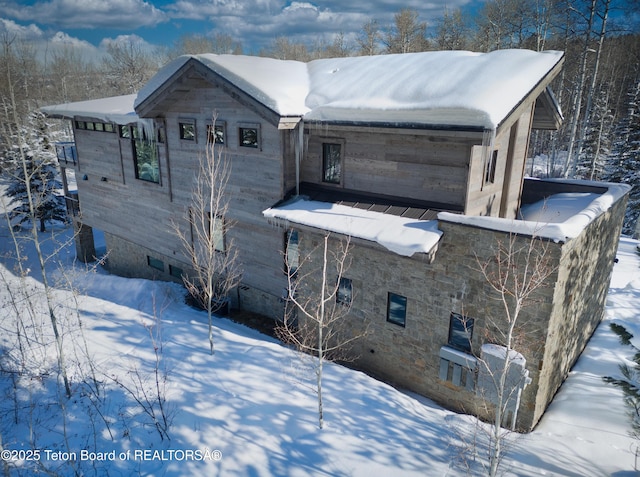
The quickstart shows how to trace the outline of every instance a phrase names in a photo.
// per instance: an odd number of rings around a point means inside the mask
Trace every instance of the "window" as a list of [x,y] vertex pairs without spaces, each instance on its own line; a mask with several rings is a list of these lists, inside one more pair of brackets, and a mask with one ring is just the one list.
[[494,150],[491,155],[488,159],[485,165],[485,171],[484,184],[491,184],[495,182],[496,165],[498,156],[498,151]]
[[127,139],[131,137],[129,125],[119,125],[118,127],[119,135],[121,138],[125,138]]
[[337,184],[341,184],[341,145],[337,144],[323,143],[322,147],[323,167],[323,182]]
[[174,277],[179,279],[183,279],[184,272],[182,268],[176,266],[170,265],[169,266],[169,274]]
[[226,248],[225,247],[224,226],[225,228],[224,220],[222,217],[218,216],[213,217],[213,223],[211,223],[212,214],[209,214],[209,232],[212,236],[212,240],[215,250],[219,252],[225,252]]
[[218,144],[225,145],[225,127],[224,123],[215,122],[217,124],[207,124],[207,144]]
[[104,123],[99,122],[95,122],[94,125],[95,132],[96,131],[104,131]]
[[259,148],[259,129],[255,127],[239,127],[239,145],[244,147]]
[[289,273],[293,276],[296,272],[299,264],[298,231],[294,230],[288,230],[285,235],[285,273]]
[[76,129],[86,129],[86,122],[84,121],[76,121]]
[[405,327],[406,323],[406,318],[407,298],[403,296],[394,293],[388,292],[387,317],[387,321],[403,327]]
[[156,258],[149,256],[147,256],[147,262],[149,266],[157,270],[164,272],[164,262]]
[[474,322],[474,319],[457,313],[451,313],[449,330],[448,345],[455,349],[469,353],[471,352],[471,346]]
[[95,123],[87,121],[89,122],[86,122],[86,129],[89,130],[94,130],[95,128],[94,129],[94,124]]
[[104,126],[104,131],[112,133],[116,131],[115,130],[114,124],[110,123],[105,123]]
[[343,277],[339,277],[338,283],[338,287],[336,297],[336,303],[341,304],[346,306],[350,306],[352,302],[352,280],[348,278]]
[[146,133],[143,129],[133,125],[131,128],[133,154],[136,178],[141,180],[160,184],[160,179],[158,153],[156,142],[148,139]]
[[181,140],[190,141],[196,141],[196,130],[195,121],[187,120],[183,120],[179,122],[179,132]]

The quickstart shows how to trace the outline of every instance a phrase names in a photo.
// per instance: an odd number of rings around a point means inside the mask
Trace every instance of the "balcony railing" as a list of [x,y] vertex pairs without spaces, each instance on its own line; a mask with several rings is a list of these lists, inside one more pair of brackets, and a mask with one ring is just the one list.
[[60,163],[76,165],[77,163],[77,155],[76,146],[74,142],[59,142],[55,144],[56,152],[57,157]]
[[73,192],[69,192],[69,194],[65,197],[65,201],[67,212],[70,217],[80,217],[80,209],[78,197],[78,194]]

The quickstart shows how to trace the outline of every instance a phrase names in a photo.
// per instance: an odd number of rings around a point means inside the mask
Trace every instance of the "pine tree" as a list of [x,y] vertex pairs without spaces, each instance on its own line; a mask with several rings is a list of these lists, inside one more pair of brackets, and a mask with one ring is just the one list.
[[[59,221],[63,222],[67,220],[64,198],[57,193],[63,187],[61,182],[58,178],[58,172],[54,154],[51,150],[47,136],[43,131],[42,117],[38,113],[31,115],[29,125],[22,128],[21,137],[25,139],[22,146],[25,157],[24,164],[20,156],[19,145],[15,145],[5,154],[4,163],[9,165],[9,185],[6,193],[11,199],[10,205],[15,205],[9,215],[15,227],[32,220],[39,220],[41,233],[46,231],[46,223],[52,221]],[[28,187],[32,198],[32,204],[30,204],[28,196]]]
[[636,229],[638,219],[640,215],[640,76],[636,81],[634,86],[629,94],[629,106],[626,115],[619,124],[616,131],[613,152],[609,160],[609,172],[606,180],[630,184],[633,188],[630,193],[628,205],[623,226],[623,233],[632,235]]

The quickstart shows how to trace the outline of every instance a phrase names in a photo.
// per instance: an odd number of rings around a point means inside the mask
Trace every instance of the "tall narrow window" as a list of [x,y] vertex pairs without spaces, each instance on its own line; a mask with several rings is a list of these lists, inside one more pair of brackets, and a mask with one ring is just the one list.
[[352,280],[348,278],[343,277],[339,277],[338,282],[338,287],[336,297],[336,303],[341,304],[346,306],[350,306],[352,302]]
[[323,155],[323,182],[337,184],[341,184],[341,145],[339,144],[323,143],[322,153]]
[[298,230],[289,230],[285,235],[285,272],[289,273],[293,276],[296,272],[299,265]]
[[489,156],[485,165],[485,173],[484,184],[491,184],[495,182],[496,165],[498,156],[498,150],[494,150],[490,156]]
[[471,352],[471,345],[474,323],[474,319],[457,313],[451,313],[450,318],[448,345],[456,349],[466,352]]
[[[224,226],[225,228],[224,218],[216,215],[213,219],[213,223],[209,222],[209,230],[212,235],[212,240],[215,250],[219,252],[226,252],[225,241]],[[209,218],[210,222],[212,218],[210,213]]]
[[394,293],[388,292],[387,317],[387,321],[403,327],[405,327],[406,323],[407,297],[402,296]]
[[150,182],[159,183],[160,179],[158,153],[156,142],[148,138],[144,129],[134,125],[131,129],[132,135],[132,143],[135,171],[137,179]]

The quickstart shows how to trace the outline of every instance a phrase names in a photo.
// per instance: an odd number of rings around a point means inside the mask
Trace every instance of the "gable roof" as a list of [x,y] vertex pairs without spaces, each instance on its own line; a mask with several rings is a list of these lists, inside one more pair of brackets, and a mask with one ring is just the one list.
[[535,52],[528,50],[498,50],[488,53],[476,53],[465,51],[443,51],[314,60],[308,63],[238,55],[185,55],[167,64],[141,89],[135,102],[136,111],[142,109],[155,93],[177,78],[177,73],[189,62],[195,62],[234,86],[278,115],[302,117],[305,121],[428,125],[490,129],[497,128],[534,90],[538,96],[558,72],[563,61],[563,53],[556,51]]

